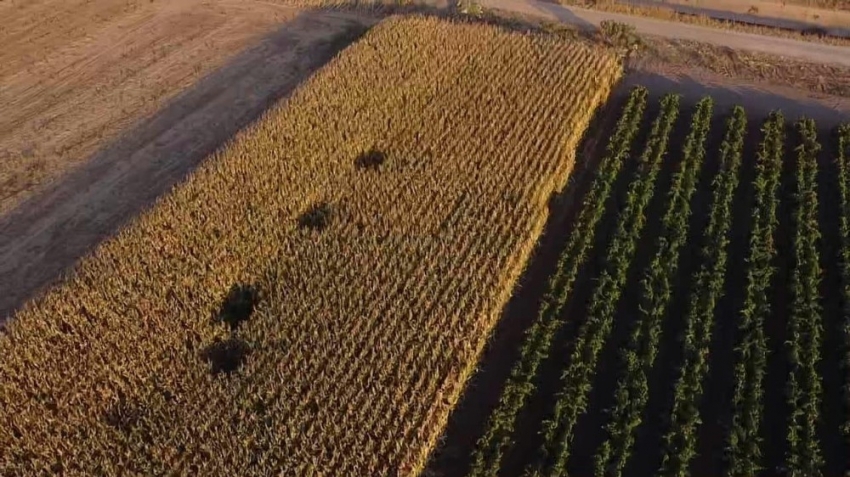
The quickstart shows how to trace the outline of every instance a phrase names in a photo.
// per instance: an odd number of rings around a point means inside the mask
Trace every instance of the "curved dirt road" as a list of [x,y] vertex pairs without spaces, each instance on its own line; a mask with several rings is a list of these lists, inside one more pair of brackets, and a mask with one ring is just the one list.
[[850,67],[850,48],[838,46],[757,35],[690,25],[622,14],[603,12],[533,0],[479,0],[482,7],[537,17],[542,19],[570,24],[583,29],[595,29],[602,21],[610,20],[633,25],[638,33],[671,39],[696,41],[729,48],[776,55],[811,62],[841,65]]

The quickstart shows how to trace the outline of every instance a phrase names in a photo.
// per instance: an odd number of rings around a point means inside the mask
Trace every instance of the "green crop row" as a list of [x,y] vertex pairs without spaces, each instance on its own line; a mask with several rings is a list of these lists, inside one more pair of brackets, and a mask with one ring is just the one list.
[[[622,357],[623,366],[615,394],[616,402],[614,408],[610,410],[611,420],[606,427],[607,438],[596,456],[596,476],[620,476],[630,456],[635,439],[635,431],[642,421],[642,414],[649,398],[648,375],[654,365],[661,334],[661,326],[672,296],[672,285],[678,266],[680,249],[687,243],[689,220],[691,213],[690,200],[697,187],[698,176],[705,153],[703,145],[707,128],[701,128],[690,133],[695,138],[687,141],[680,167],[674,176],[669,194],[669,204],[663,219],[661,232],[657,240],[655,256],[641,283],[641,302],[638,319]],[[721,154],[722,172],[715,184],[715,204],[731,195],[737,182],[737,165],[740,161],[740,155],[730,158],[729,135],[745,123],[744,110],[737,108]],[[698,114],[711,114],[710,99],[703,99],[698,109]],[[699,115],[697,121],[702,124],[705,118]],[[731,189],[726,190],[734,179]]]
[[775,269],[773,262],[776,256],[774,241],[777,223],[776,213],[778,201],[776,196],[782,164],[785,137],[783,116],[777,113],[767,120],[762,129],[764,138],[761,144],[757,162],[757,177],[755,182],[756,202],[749,248],[746,294],[739,321],[739,342],[736,348],[735,381],[732,428],[730,432],[727,450],[731,476],[753,476],[760,470],[761,440],[759,432],[763,410],[763,381],[766,370],[768,347],[763,325],[770,312],[770,303],[767,292]]
[[787,385],[787,399],[790,412],[787,440],[789,449],[786,465],[792,475],[818,476],[823,461],[817,436],[818,412],[822,390],[822,383],[817,371],[823,332],[819,294],[821,271],[817,247],[820,236],[817,212],[818,207],[817,186],[817,155],[821,148],[818,142],[815,122],[810,119],[803,119],[796,124],[802,141],[797,150],[797,160],[796,175],[794,256],[791,291],[793,297],[787,342],[791,371]]
[[[703,376],[707,367],[706,357],[710,339],[713,314],[716,301],[722,293],[726,259],[726,245],[728,241],[729,209],[721,206],[713,209],[705,237],[705,243],[701,251],[703,263],[694,280],[696,284],[685,320],[686,330],[681,340],[683,348],[683,361],[675,387],[674,400],[670,418],[671,428],[665,437],[661,474],[683,476],[688,474],[688,466],[695,453],[696,441],[696,426],[698,422],[698,403],[701,396]],[[707,116],[700,124],[695,120],[694,128],[709,128]]]
[[679,109],[679,96],[669,95],[662,99],[661,111],[654,123],[646,146],[640,160],[640,166],[629,188],[624,206],[619,216],[616,232],[607,251],[605,268],[598,280],[588,308],[587,319],[580,328],[568,366],[562,377],[561,387],[552,417],[544,423],[544,443],[534,472],[552,475],[564,475],[574,426],[578,418],[585,410],[599,353],[609,334],[617,304],[626,280],[627,272],[635,252],[637,242],[646,221],[645,210],[653,195],[655,183]]
[[500,468],[502,455],[511,444],[511,438],[518,414],[535,388],[533,381],[540,363],[547,357],[553,338],[563,324],[561,317],[562,310],[572,290],[573,285],[593,243],[597,225],[605,211],[605,205],[613,184],[625,160],[629,155],[631,144],[637,132],[645,110],[648,91],[642,87],[637,87],[632,90],[613,134],[609,140],[605,156],[601,162],[594,181],[584,200],[581,211],[567,245],[560,257],[555,273],[549,280],[547,291],[543,298],[537,318],[525,335],[519,358],[513,369],[496,408],[490,416],[485,433],[478,442],[473,455],[470,476],[482,477],[495,475]]

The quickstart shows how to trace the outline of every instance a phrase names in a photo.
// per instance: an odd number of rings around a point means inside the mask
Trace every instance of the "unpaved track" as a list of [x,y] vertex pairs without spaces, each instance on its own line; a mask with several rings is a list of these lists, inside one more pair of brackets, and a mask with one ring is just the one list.
[[796,5],[791,5],[770,1],[742,2],[738,0],[620,0],[622,3],[650,7],[667,9],[690,15],[704,15],[712,18],[786,29],[805,31],[815,28],[823,30],[834,36],[850,37],[850,12],[837,10],[825,10]]
[[671,39],[696,41],[729,48],[781,56],[817,63],[835,64],[850,67],[850,48],[825,44],[806,42],[777,37],[771,37],[710,28],[627,15],[590,10],[535,0],[479,0],[482,7],[536,17],[550,21],[557,21],[570,24],[588,30],[597,28],[603,20],[615,21],[633,25],[638,33]]
[[[204,158],[259,115],[271,104],[290,93],[296,86],[373,23],[374,19],[348,13],[313,10],[298,12],[276,26],[255,45],[228,59],[224,65],[169,101],[154,115],[127,129],[114,141],[104,141],[105,148],[88,157],[67,157],[67,161],[80,165],[28,197],[0,219],[0,323],[36,291],[53,281],[102,240],[111,235],[179,181]],[[73,97],[72,88],[55,103],[64,110],[77,108],[84,117],[97,115],[90,104],[80,104]],[[15,125],[21,128],[33,127],[33,122],[49,120],[49,113],[39,113],[17,119]],[[45,95],[62,90],[45,75]],[[68,134],[83,135],[92,131],[84,124],[75,128],[70,125]],[[49,158],[60,170],[68,170],[69,166],[58,156]],[[247,38],[258,36],[248,28],[240,33]],[[106,103],[96,106],[102,114],[108,114]],[[1,145],[13,142],[5,137]],[[100,94],[115,94],[111,89]],[[139,82],[151,80],[143,76]]]

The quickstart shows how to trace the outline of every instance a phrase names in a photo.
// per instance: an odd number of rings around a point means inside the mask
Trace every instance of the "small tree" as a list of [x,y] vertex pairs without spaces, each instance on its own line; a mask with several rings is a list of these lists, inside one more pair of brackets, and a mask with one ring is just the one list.
[[627,53],[638,50],[643,46],[643,42],[641,38],[637,33],[635,27],[631,25],[614,21],[607,20],[600,23],[600,32],[603,39],[610,45],[614,47],[624,49]]
[[473,16],[480,17],[483,13],[483,9],[477,1],[473,0],[460,0],[457,6],[460,13]]

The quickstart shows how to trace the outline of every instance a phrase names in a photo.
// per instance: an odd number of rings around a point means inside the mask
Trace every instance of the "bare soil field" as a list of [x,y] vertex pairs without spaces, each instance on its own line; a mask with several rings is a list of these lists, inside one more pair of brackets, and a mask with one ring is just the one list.
[[5,317],[34,291],[46,284],[191,171],[200,161],[334,55],[375,21],[370,17],[343,12],[303,11],[270,3],[232,1],[212,4],[193,1],[131,3],[102,0],[95,2],[34,2],[23,7],[0,6],[11,21],[0,33],[0,43],[13,46],[0,51],[0,201],[0,288],[6,292],[0,300],[0,318]]
[[737,105],[743,106],[752,120],[767,117],[773,110],[781,110],[789,120],[796,120],[803,117],[814,119],[822,130],[827,131],[850,119],[850,98],[818,94],[787,86],[773,85],[740,79],[734,80],[719,75],[656,64],[648,65],[627,75],[621,85],[625,89],[641,84],[656,93],[680,93],[684,98],[693,100],[705,96],[712,96],[717,108],[723,110],[730,109]]
[[850,11],[850,3],[846,0],[792,0],[788,1],[774,0],[774,3],[789,4],[799,5],[817,8]]
[[0,45],[0,160],[0,214],[6,213],[39,186],[61,175],[71,167],[84,161],[101,145],[113,139],[130,125],[154,113],[182,90],[217,68],[251,42],[270,32],[274,26],[295,17],[299,11],[263,4],[240,2],[205,3],[193,0],[166,2],[100,0],[92,1],[54,1],[0,3]]
[[721,76],[732,82],[740,81],[781,86],[786,88],[800,90],[813,97],[850,97],[850,67],[837,65],[808,62],[779,57],[772,55],[736,50],[731,48],[690,41],[645,38],[646,48],[630,58],[629,62],[634,70],[645,70],[686,71],[695,75]]

